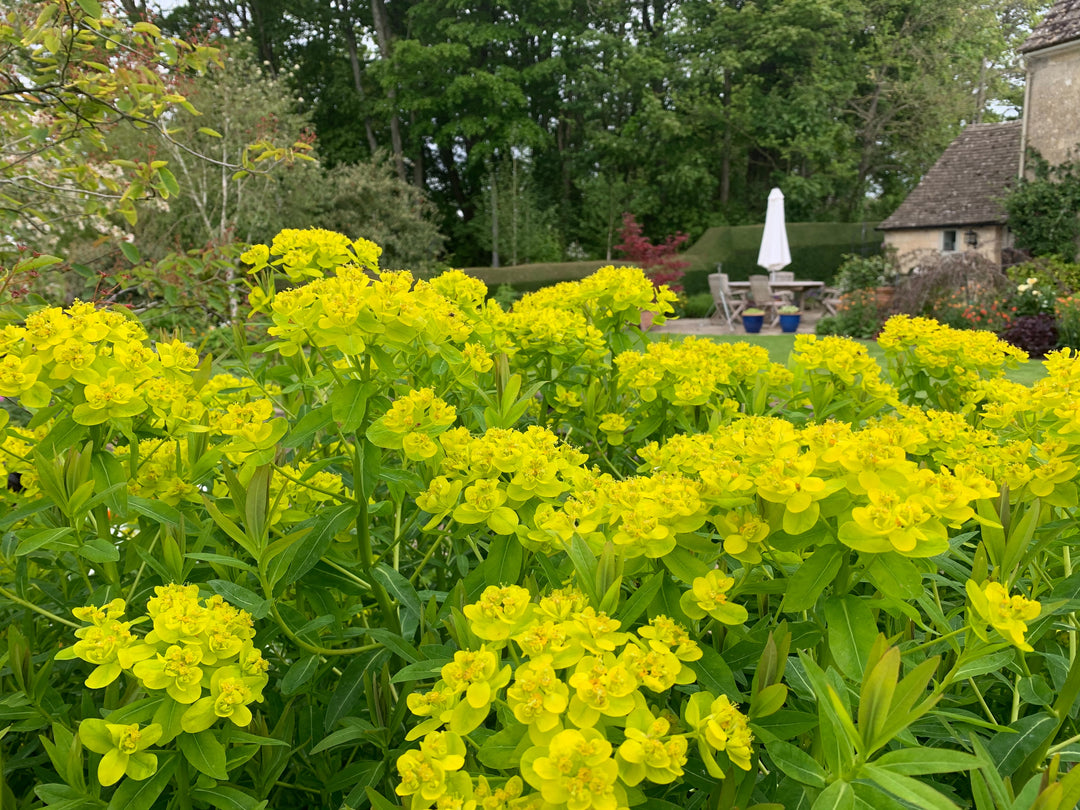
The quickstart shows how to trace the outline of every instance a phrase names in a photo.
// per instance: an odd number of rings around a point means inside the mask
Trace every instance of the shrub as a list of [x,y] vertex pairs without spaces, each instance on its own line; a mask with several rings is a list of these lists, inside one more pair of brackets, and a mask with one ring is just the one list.
[[338,807],[477,808],[847,806],[940,808],[991,802],[1025,810],[1058,806],[1080,779],[1058,756],[1077,737],[1076,577],[1070,555],[1077,536],[1077,355],[1050,354],[1046,379],[1030,389],[1002,378],[1026,357],[988,333],[959,332],[927,319],[895,317],[882,330],[885,370],[854,340],[797,335],[787,366],[771,361],[764,347],[702,340],[647,342],[636,325],[646,312],[663,321],[674,297],[635,269],[607,267],[588,278],[526,295],[506,313],[479,282],[455,270],[426,281],[379,269],[377,245],[322,231],[287,231],[245,252],[253,320],[268,339],[251,345],[242,331],[224,364],[176,340],[152,341],[132,314],[83,305],[13,309],[0,333],[0,393],[16,413],[0,412],[0,474],[16,484],[0,491],[0,616],[4,621],[5,803],[87,808]]
[[974,251],[953,254],[927,253],[919,255],[917,268],[899,280],[892,304],[893,311],[914,316],[932,318],[956,328],[965,329],[988,329],[995,331],[1006,326],[1012,314],[1010,299],[1016,288],[997,265]]
[[690,263],[678,257],[678,250],[689,238],[687,234],[681,233],[670,235],[661,243],[655,244],[643,235],[641,227],[631,213],[624,213],[620,242],[613,247],[632,263],[645,271],[657,286],[669,285],[674,291],[680,291],[681,287],[678,283]]
[[895,250],[885,248],[879,253],[867,256],[851,254],[844,255],[844,261],[837,270],[833,279],[833,285],[843,293],[849,293],[859,290],[872,289],[892,283],[898,271]]
[[836,316],[827,316],[818,321],[815,332],[822,335],[836,335],[867,339],[875,337],[882,323],[876,292],[871,289],[861,289],[842,294]]
[[684,316],[688,318],[703,318],[708,316],[709,312],[713,309],[715,302],[711,293],[698,293],[687,297],[682,307]]
[[1042,357],[1059,346],[1059,334],[1052,314],[1038,313],[1039,314],[1017,316],[1001,334],[1002,339],[1026,352],[1032,357]]
[[1075,294],[1059,297],[1055,303],[1055,324],[1058,329],[1059,346],[1080,349],[1080,295]]

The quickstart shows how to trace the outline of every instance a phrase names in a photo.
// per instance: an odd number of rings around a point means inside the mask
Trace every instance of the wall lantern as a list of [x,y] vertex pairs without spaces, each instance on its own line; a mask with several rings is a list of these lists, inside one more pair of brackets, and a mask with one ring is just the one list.
[[978,248],[978,233],[971,228],[964,233],[965,244],[972,249]]

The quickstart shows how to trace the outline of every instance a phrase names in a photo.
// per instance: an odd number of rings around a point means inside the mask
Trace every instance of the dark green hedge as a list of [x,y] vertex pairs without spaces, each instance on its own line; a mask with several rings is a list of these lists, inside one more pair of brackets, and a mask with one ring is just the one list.
[[[830,282],[845,253],[872,254],[880,249],[883,234],[875,230],[876,222],[863,223],[788,223],[787,229],[793,262],[788,268],[800,278]],[[746,280],[750,274],[764,271],[756,265],[763,225],[712,227],[681,256],[691,263],[683,282],[686,295],[708,292],[707,276],[720,263],[733,280]],[[574,262],[531,264],[500,268],[482,267],[464,268],[466,272],[484,281],[492,290],[500,284],[511,284],[518,292],[526,292],[563,281],[581,279],[603,266],[621,263],[617,258],[611,262],[600,260]]]
[[[866,255],[879,252],[883,237],[882,233],[875,230],[876,222],[862,223],[788,223],[787,230],[793,263],[786,270],[794,271],[799,278],[829,282],[842,261],[842,255],[852,253]],[[716,271],[716,265],[721,262],[724,271],[735,281],[746,280],[751,274],[766,272],[756,262],[764,225],[712,227],[682,256],[692,263],[682,283],[687,294],[708,291],[707,274]]]

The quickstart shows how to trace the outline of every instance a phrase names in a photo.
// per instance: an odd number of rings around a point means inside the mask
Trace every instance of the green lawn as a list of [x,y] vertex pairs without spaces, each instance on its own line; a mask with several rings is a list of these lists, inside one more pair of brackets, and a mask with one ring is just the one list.
[[[781,335],[719,335],[707,336],[711,339],[720,342],[744,342],[764,347],[769,351],[771,361],[786,364],[794,342],[795,335],[791,334]],[[1046,372],[1042,361],[1032,360],[1018,368],[1007,372],[1007,379],[1029,386],[1045,376]],[[867,348],[868,354],[884,368],[885,364],[884,351],[873,341],[859,341]],[[654,339],[676,338],[682,336],[672,335],[657,335]]]

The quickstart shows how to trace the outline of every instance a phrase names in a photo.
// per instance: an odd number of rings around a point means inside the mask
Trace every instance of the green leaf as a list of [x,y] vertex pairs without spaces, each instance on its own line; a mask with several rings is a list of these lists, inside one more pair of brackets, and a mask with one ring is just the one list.
[[824,610],[830,651],[840,671],[851,680],[858,682],[862,680],[870,649],[879,635],[872,611],[861,598],[850,595],[829,598],[824,604]]
[[897,553],[874,555],[865,571],[872,582],[884,595],[901,600],[914,600],[923,594],[920,572],[910,560]]
[[917,779],[897,774],[870,764],[863,764],[858,775],[866,777],[888,792],[905,802],[926,810],[958,810],[957,806],[945,796]]
[[615,617],[620,621],[622,627],[629,627],[640,615],[646,611],[652,601],[663,585],[664,576],[663,572],[657,572],[644,579],[622,606]]
[[799,612],[810,609],[835,577],[841,566],[843,556],[847,551],[835,543],[818,549],[797,569],[790,579],[781,608],[785,612]]
[[167,198],[171,195],[174,196],[180,193],[180,187],[174,175],[169,169],[163,167],[158,170],[158,175],[161,184],[167,193],[161,196]]
[[846,781],[836,781],[831,784],[817,797],[812,806],[812,810],[852,810],[855,803],[855,797],[850,783]]
[[295,448],[308,443],[318,431],[326,429],[333,421],[333,415],[332,406],[328,404],[312,410],[307,413],[296,422],[293,428],[279,444],[283,447],[289,449]]
[[400,636],[384,628],[363,628],[364,632],[393,652],[410,663],[415,663],[421,660],[421,656],[412,645]]
[[178,763],[176,756],[167,757],[158,754],[158,771],[147,779],[140,781],[125,778],[116,789],[108,805],[108,810],[150,810],[169,783]]
[[968,770],[979,767],[981,759],[965,752],[944,749],[922,748],[907,748],[888,752],[874,761],[874,765],[901,775],[912,776]]
[[379,389],[372,383],[364,383],[358,380],[351,380],[342,387],[336,389],[330,398],[333,419],[338,422],[343,433],[347,435],[354,433],[364,420],[368,399]]
[[89,16],[96,19],[101,17],[102,10],[100,4],[95,0],[77,0],[79,7]]
[[410,664],[396,671],[391,679],[391,683],[410,682],[421,680],[434,679],[438,677],[444,664],[449,663],[451,659],[441,658],[421,661],[414,664]]
[[141,262],[141,257],[138,248],[133,243],[121,242],[120,245],[120,250],[126,259],[133,264],[137,264]]
[[498,770],[508,770],[517,766],[521,759],[522,752],[518,750],[523,740],[527,740],[527,727],[519,723],[515,723],[489,736],[477,752],[477,757],[483,765]]
[[524,552],[516,537],[509,535],[495,537],[490,543],[487,556],[482,565],[486,584],[498,586],[518,583],[524,561]]
[[381,584],[406,613],[412,614],[418,621],[422,611],[420,599],[409,580],[397,571],[384,563],[379,563],[370,570],[372,578]]
[[297,542],[292,560],[281,584],[287,586],[297,581],[315,566],[328,550],[335,536],[345,530],[356,518],[358,507],[354,504],[343,504],[320,512],[313,522],[307,534]]
[[371,802],[373,810],[401,810],[401,807],[389,801],[369,786],[366,791],[368,797]]
[[212,731],[208,730],[193,734],[183,733],[177,737],[178,746],[189,763],[199,771],[215,779],[224,780],[228,778],[228,773],[226,767],[227,758],[225,748]]
[[197,788],[191,791],[190,795],[192,799],[206,803],[219,810],[259,810],[267,805],[267,801],[259,801],[253,797],[234,788],[226,786],[216,786],[212,788]]
[[362,738],[375,731],[374,727],[366,721],[359,718],[353,718],[347,721],[347,726],[326,736],[315,746],[311,749],[310,754],[314,755],[338,746],[347,744]]
[[777,740],[766,743],[766,749],[769,756],[780,770],[788,776],[803,784],[818,788],[824,788],[826,784],[826,773],[812,757],[792,744]]
[[595,556],[584,540],[575,533],[565,548],[566,552],[572,563],[577,574],[577,583],[589,598],[594,607],[599,605],[600,597],[596,590],[595,583],[595,574],[598,564]]
[[692,585],[696,578],[703,577],[709,572],[709,567],[696,555],[684,549],[677,547],[663,556],[662,560],[664,564],[675,577],[687,585]]
[[20,540],[19,544],[15,551],[15,557],[23,556],[44,547],[48,546],[58,540],[64,538],[73,533],[73,529],[69,527],[47,529],[35,531],[23,536],[19,532],[15,534]]
[[737,686],[730,668],[718,652],[707,646],[701,647],[702,657],[695,661],[689,662],[689,666],[694,670],[697,675],[698,683],[705,689],[717,695],[723,694],[728,696],[733,702],[741,702],[742,694]]
[[180,512],[173,507],[160,501],[152,501],[141,497],[129,496],[128,500],[131,511],[139,515],[149,518],[157,523],[178,529],[181,528],[181,519]]
[[35,451],[47,458],[55,458],[63,451],[81,441],[88,431],[87,426],[76,423],[69,417],[65,416],[56,422],[45,437],[36,445]]
[[364,680],[368,673],[382,666],[389,654],[383,650],[375,650],[357,655],[343,672],[329,700],[324,719],[324,727],[328,733],[341,719],[347,716],[359,700],[364,691]]
[[312,679],[318,670],[320,662],[318,656],[311,655],[300,659],[292,665],[281,680],[280,688],[283,695],[290,695],[298,691]]
[[1020,766],[1026,757],[1037,749],[1049,735],[1056,731],[1058,720],[1049,714],[1042,712],[1021,718],[1010,724],[1010,731],[997,733],[987,744],[987,750],[1002,777],[1011,776]]
[[251,614],[253,618],[258,619],[264,618],[269,613],[270,602],[247,588],[225,580],[215,579],[207,582],[208,586],[216,593],[232,604],[245,610]]

